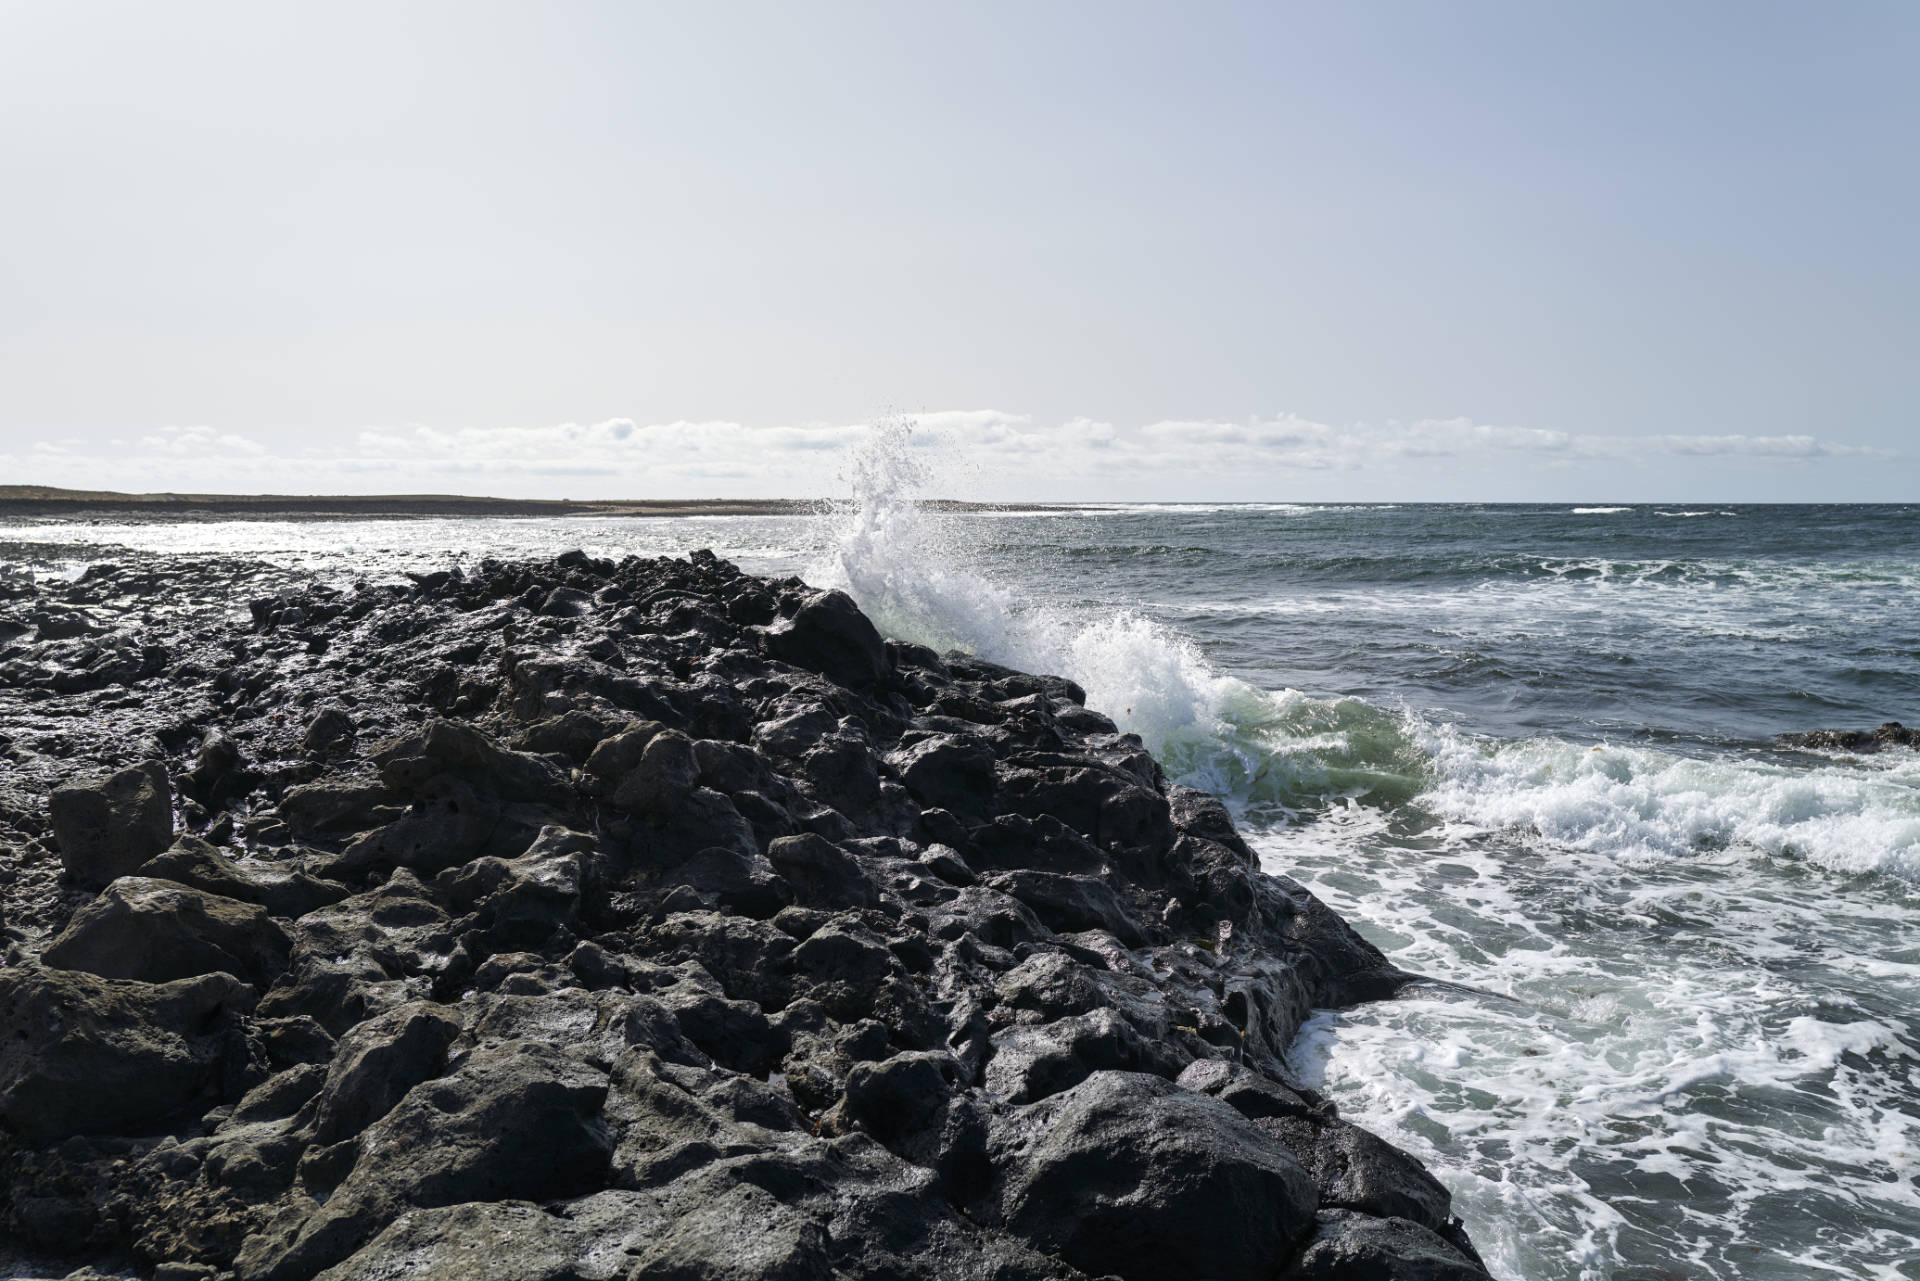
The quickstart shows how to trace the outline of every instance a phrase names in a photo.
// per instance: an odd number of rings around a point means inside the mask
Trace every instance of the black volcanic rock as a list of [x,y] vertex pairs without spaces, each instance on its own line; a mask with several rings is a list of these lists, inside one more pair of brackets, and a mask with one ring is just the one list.
[[[0,902],[11,950],[0,972],[0,1233],[78,1265],[259,1281],[420,1277],[612,1281],[616,1278],[1219,1278],[1484,1276],[1443,1190],[1409,1156],[1347,1124],[1286,1076],[1283,1055],[1310,1009],[1391,995],[1407,979],[1299,884],[1263,873],[1218,800],[1169,784],[1137,739],[1118,733],[1072,682],[883,639],[847,596],[745,575],[717,557],[612,563],[573,552],[552,561],[472,566],[347,590],[217,561],[18,588],[17,614],[57,621],[8,632],[0,682],[0,847],[10,852]],[[82,610],[100,637],[57,639],[64,610]],[[181,780],[178,837],[168,778]]]
[[1873,753],[1887,747],[1920,748],[1920,729],[1909,728],[1896,721],[1887,721],[1870,731],[1826,729],[1780,734],[1777,739],[1785,745],[1820,750]]

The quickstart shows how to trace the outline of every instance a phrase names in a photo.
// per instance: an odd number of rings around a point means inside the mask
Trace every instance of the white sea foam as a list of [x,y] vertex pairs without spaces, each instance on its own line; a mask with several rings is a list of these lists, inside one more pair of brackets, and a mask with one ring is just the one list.
[[1635,510],[1629,506],[1598,506],[1596,507],[1575,507],[1571,509],[1571,514],[1582,515],[1594,515],[1626,513]]
[[[1844,1260],[1843,1275],[1876,1275],[1920,1251],[1920,1189],[1905,1174],[1920,1151],[1920,1121],[1909,1105],[1920,1079],[1920,1041],[1910,1021],[1920,978],[1906,962],[1920,946],[1912,893],[1884,880],[1830,883],[1748,851],[1637,863],[1576,849],[1545,849],[1464,823],[1408,839],[1381,813],[1337,808],[1306,824],[1257,830],[1253,837],[1268,868],[1298,877],[1410,970],[1470,984],[1505,1000],[1416,987],[1396,1001],[1315,1016],[1293,1050],[1294,1071],[1335,1095],[1343,1113],[1424,1158],[1448,1185],[1497,1277],[1606,1279],[1668,1264],[1700,1278],[1809,1277],[1808,1257]],[[1815,949],[1806,902],[1823,901]]]
[[1812,768],[1762,760],[1703,760],[1644,747],[1612,745],[1593,747],[1548,737],[1497,745],[1476,741],[1452,729],[1413,721],[1413,737],[1433,763],[1434,781],[1420,802],[1438,814],[1493,829],[1525,829],[1559,846],[1632,859],[1671,858],[1731,846],[1807,860],[1841,873],[1882,872],[1920,880],[1920,760],[1904,754],[1869,765],[1853,760]]
[[1192,643],[1137,611],[1117,610],[1082,617],[1026,598],[976,567],[965,519],[928,509],[917,500],[930,479],[926,464],[910,447],[911,425],[897,423],[881,426],[848,463],[852,496],[829,510],[808,580],[848,590],[885,634],[944,650],[957,649],[1018,668],[1068,676],[1085,687],[1090,703],[1156,751],[1217,738],[1230,727],[1222,712],[1231,701],[1254,691],[1213,671]]
[[[1811,764],[1761,758],[1700,760],[1648,747],[1479,739],[1418,714],[1256,688],[1216,673],[1193,644],[1136,611],[1041,606],[976,567],[964,529],[912,508],[917,473],[901,472],[883,449],[856,469],[857,499],[836,515],[814,573],[849,588],[889,632],[1079,679],[1095,705],[1148,739],[1172,775],[1228,795],[1269,868],[1299,877],[1406,967],[1511,999],[1418,988],[1398,1000],[1314,1017],[1294,1048],[1294,1071],[1332,1093],[1346,1114],[1422,1157],[1446,1184],[1498,1277],[1583,1281],[1663,1272],[1713,1278],[1893,1275],[1920,1247],[1920,1194],[1909,1174],[1920,1147],[1920,1041],[1907,1014],[1920,1000],[1920,938],[1910,881],[1834,873],[1915,873],[1920,850],[1920,765],[1904,757]],[[1646,576],[1605,565],[1587,581],[1634,585]],[[1574,598],[1541,599],[1543,626]],[[1806,913],[1820,902],[1816,950]]]

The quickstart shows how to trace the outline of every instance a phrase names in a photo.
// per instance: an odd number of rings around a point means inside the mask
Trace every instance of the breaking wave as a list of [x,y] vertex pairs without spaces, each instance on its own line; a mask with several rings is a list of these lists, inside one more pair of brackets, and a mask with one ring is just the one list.
[[1731,848],[1801,859],[1840,873],[1884,872],[1920,880],[1920,761],[1815,763],[1750,757],[1703,759],[1649,747],[1583,743],[1547,736],[1509,742],[1478,737],[1415,710],[1388,710],[1354,698],[1317,698],[1293,690],[1267,691],[1216,670],[1192,640],[1138,609],[1087,607],[1038,601],[981,567],[975,525],[918,502],[932,476],[907,424],[880,427],[850,461],[851,495],[822,512],[809,579],[848,590],[885,634],[945,651],[957,649],[1017,668],[1066,675],[1087,690],[1089,704],[1141,739],[1174,777],[1241,805],[1311,811],[1345,801],[1392,809],[1409,804],[1434,819],[1533,834],[1552,846],[1634,860],[1680,857]]

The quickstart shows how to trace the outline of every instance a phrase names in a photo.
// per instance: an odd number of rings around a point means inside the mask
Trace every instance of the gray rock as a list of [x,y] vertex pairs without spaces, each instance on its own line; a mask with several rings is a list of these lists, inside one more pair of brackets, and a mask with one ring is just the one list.
[[637,814],[663,819],[684,803],[696,786],[699,775],[699,764],[692,740],[678,731],[665,731],[654,735],[648,740],[635,767],[617,786],[610,799],[610,804]]
[[355,1136],[386,1115],[416,1085],[441,1073],[448,1047],[461,1030],[460,1021],[435,1004],[420,1002],[393,1009],[351,1029],[341,1040],[319,1091],[313,1123],[316,1142],[330,1144]]
[[362,1136],[352,1169],[324,1204],[291,1231],[250,1237],[234,1262],[239,1281],[286,1281],[309,1276],[349,1258],[408,1209],[429,1209],[478,1201],[531,1200],[571,1194],[597,1187],[604,1176],[614,1143],[599,1114],[607,1092],[607,1078],[549,1045],[514,1042],[476,1050],[450,1074],[418,1085]]
[[1347,1211],[1333,1210],[1320,1212],[1314,1234],[1291,1265],[1279,1274],[1277,1281],[1489,1281],[1484,1268],[1430,1230],[1404,1219],[1371,1217]]
[[943,808],[959,815],[981,816],[990,808],[995,790],[995,755],[988,740],[973,734],[931,736],[890,754],[887,759],[909,791],[925,806]]
[[471,1203],[405,1212],[350,1258],[320,1273],[318,1281],[533,1281],[580,1281],[575,1260],[580,1244],[567,1219],[525,1201]]
[[67,875],[81,884],[100,885],[133,871],[166,849],[173,836],[172,795],[165,767],[158,762],[148,762],[99,780],[71,783],[54,789],[49,800],[49,816]]
[[0,969],[0,1120],[30,1140],[44,1142],[75,1134],[135,1133],[209,1095],[236,1088],[245,1065],[245,1050],[238,1019],[253,1006],[253,992],[228,974],[215,974],[157,985],[47,969]]
[[808,833],[777,839],[768,845],[767,858],[775,869],[791,886],[797,900],[807,906],[831,909],[869,906],[878,899],[876,891],[855,857],[818,835]]
[[287,966],[291,944],[286,932],[258,905],[211,894],[166,880],[128,875],[111,883],[99,896],[82,908],[44,954],[45,963],[54,968],[85,971],[108,978],[135,979],[155,984],[219,971],[232,974],[259,989],[268,986]]
[[1224,1103],[1179,1089],[1158,1077],[1105,1071],[1067,1092],[1019,1111],[995,1126],[994,1159],[1008,1170],[998,1199],[1007,1229],[1086,1272],[1146,1281],[1175,1276],[1211,1277],[1224,1281],[1268,1281],[1314,1227],[1315,1190],[1309,1177],[1287,1151]]

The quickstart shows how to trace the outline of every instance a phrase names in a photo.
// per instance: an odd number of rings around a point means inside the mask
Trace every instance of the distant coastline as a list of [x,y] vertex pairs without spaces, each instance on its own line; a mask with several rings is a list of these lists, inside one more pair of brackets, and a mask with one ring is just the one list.
[[[806,515],[820,508],[819,499],[726,499],[546,500],[434,494],[361,495],[321,495],[132,493],[74,490],[32,485],[0,485],[0,519],[72,518],[165,521],[229,519],[272,520],[335,518],[394,519],[449,517],[602,517],[781,516]],[[934,500],[926,505],[942,510],[1040,512],[1066,509],[1056,505],[986,503]]]

